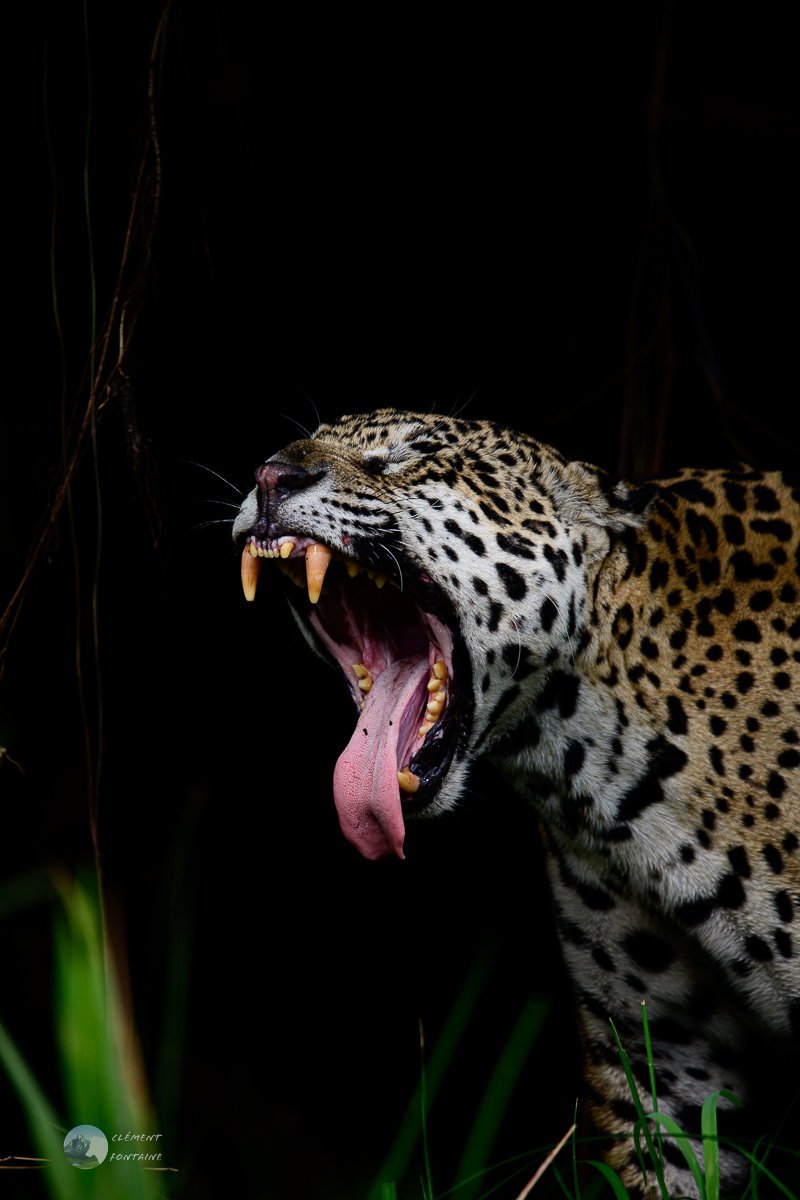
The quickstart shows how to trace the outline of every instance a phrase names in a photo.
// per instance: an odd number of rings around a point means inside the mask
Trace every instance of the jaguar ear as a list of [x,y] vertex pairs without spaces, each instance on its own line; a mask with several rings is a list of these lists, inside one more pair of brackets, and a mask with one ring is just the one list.
[[622,479],[616,479],[600,469],[585,463],[573,461],[565,463],[558,473],[555,490],[558,507],[565,522],[571,525],[586,524],[602,526],[619,533],[626,527],[642,526],[647,508],[658,489],[653,483],[632,484]]

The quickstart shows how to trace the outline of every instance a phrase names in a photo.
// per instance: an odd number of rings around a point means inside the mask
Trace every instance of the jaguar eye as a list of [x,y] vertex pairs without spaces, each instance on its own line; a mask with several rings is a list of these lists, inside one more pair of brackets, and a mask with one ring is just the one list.
[[376,476],[380,475],[384,472],[386,465],[386,460],[384,457],[364,458],[364,466],[366,471],[371,475]]

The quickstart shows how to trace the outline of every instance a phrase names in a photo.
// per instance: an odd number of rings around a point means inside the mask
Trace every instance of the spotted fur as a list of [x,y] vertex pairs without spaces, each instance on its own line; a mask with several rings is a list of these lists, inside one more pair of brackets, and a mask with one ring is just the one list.
[[[557,926],[576,996],[588,1109],[596,1129],[611,1135],[631,1130],[635,1115],[608,1019],[614,1018],[647,1106],[650,1086],[641,1029],[641,1000],[647,1000],[660,1108],[687,1129],[698,1131],[700,1104],[711,1091],[726,1087],[747,1103],[758,1103],[758,1063],[784,1061],[800,1048],[800,787],[800,616],[798,608],[798,483],[743,467],[685,471],[635,487],[497,424],[382,410],[326,424],[270,461],[300,466],[314,481],[281,501],[281,522],[403,582],[432,580],[447,598],[458,637],[461,679],[469,681],[461,741],[433,809],[456,805],[474,756],[486,753],[538,811]],[[666,1139],[667,1181],[673,1194],[697,1194],[677,1146]],[[607,1156],[634,1194],[641,1181],[629,1141],[608,1144]],[[736,1155],[722,1150],[723,1192],[739,1183],[744,1165]],[[234,535],[254,524],[255,492],[244,504]]]

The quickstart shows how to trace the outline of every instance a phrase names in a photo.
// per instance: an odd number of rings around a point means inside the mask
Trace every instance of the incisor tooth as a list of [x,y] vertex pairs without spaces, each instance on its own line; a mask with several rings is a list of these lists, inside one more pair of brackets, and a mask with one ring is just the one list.
[[333,556],[333,551],[328,547],[319,543],[313,543],[307,547],[305,559],[309,599],[312,604],[316,604],[320,595],[327,570]]
[[250,547],[246,546],[243,552],[241,564],[241,577],[244,594],[247,601],[253,601],[256,593],[258,577],[264,561],[247,553]]
[[412,772],[408,766],[397,772],[398,782],[401,790],[407,793],[412,794],[418,790],[420,783],[419,777]]
[[281,544],[280,549],[280,557],[284,560],[288,558],[294,548],[294,543],[287,541]]
[[259,553],[254,541],[251,541],[248,546],[250,553],[253,558],[257,557]]

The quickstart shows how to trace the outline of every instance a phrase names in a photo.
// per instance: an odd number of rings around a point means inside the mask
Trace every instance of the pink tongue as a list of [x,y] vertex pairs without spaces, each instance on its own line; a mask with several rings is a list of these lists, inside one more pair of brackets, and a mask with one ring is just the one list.
[[403,859],[404,826],[398,780],[398,741],[403,713],[429,670],[428,656],[417,656],[394,662],[383,671],[372,686],[350,742],[338,760],[334,774],[334,795],[341,828],[346,838],[368,859],[376,859],[394,853]]

